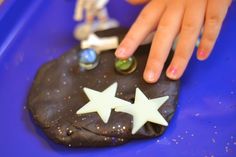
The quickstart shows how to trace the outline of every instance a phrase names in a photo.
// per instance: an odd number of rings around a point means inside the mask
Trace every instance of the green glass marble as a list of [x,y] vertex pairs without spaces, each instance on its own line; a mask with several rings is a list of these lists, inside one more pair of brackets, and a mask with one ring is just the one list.
[[136,61],[135,57],[130,57],[127,59],[116,59],[115,63],[115,67],[116,71],[122,74],[129,74],[135,71],[137,67],[137,59]]

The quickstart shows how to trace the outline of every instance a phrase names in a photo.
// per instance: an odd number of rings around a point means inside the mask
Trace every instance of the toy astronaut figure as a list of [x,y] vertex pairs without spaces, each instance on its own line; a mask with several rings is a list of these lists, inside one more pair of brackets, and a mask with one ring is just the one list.
[[[78,25],[75,30],[74,35],[76,39],[81,40],[87,39],[89,35],[90,34],[98,30],[103,30],[116,27],[118,26],[118,22],[109,18],[109,16],[107,12],[106,6],[109,1],[110,0],[77,0],[74,17],[75,22],[76,21],[80,21],[84,19],[85,19],[85,22],[81,24]],[[84,13],[85,11],[85,15],[84,17]]]

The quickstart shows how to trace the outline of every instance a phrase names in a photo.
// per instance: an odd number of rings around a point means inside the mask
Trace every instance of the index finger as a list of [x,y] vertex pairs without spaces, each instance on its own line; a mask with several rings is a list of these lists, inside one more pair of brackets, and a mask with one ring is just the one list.
[[145,7],[140,14],[123,40],[117,49],[115,53],[116,57],[120,58],[121,59],[125,59],[131,56],[137,48],[139,46],[149,33],[153,31],[156,27],[163,12],[165,8],[165,3],[163,3],[163,0],[153,0],[155,1],[150,1]]

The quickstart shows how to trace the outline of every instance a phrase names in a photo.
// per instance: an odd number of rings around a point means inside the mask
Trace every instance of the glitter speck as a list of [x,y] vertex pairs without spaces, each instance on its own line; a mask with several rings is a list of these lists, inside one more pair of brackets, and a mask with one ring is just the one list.
[[59,134],[63,134],[62,133],[61,129],[58,129]]
[[125,126],[122,127],[125,131],[126,127]]
[[101,127],[97,126],[97,130],[101,129],[99,128]]
[[118,140],[123,142],[125,140],[122,138],[118,138],[120,139]]
[[118,129],[119,128],[122,126],[118,125]]
[[67,135],[70,136],[73,134],[73,131],[68,129],[67,131]]
[[50,94],[50,92],[45,93],[49,96]]
[[191,134],[192,138],[194,135],[195,134]]
[[213,137],[212,139],[212,143],[216,143],[215,139]]
[[67,145],[70,147],[71,147],[71,144]]
[[82,121],[87,119],[84,117],[83,116]]
[[57,89],[56,92],[59,93],[60,93],[60,90]]
[[106,74],[105,76],[104,74],[103,78],[107,78]]
[[229,152],[229,150],[228,146],[225,146],[225,151],[228,152]]
[[195,116],[197,117],[201,114],[198,113],[196,113]]
[[63,84],[66,85],[68,83],[65,81],[63,81]]
[[115,129],[115,126],[113,126],[112,129]]

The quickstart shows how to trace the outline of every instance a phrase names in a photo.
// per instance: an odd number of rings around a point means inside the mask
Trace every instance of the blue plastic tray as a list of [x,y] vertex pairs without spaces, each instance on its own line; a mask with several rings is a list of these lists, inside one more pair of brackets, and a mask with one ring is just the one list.
[[[107,156],[119,157],[146,156],[174,157],[179,156],[184,157],[225,156],[236,157],[236,43],[236,2],[231,7],[224,23],[223,28],[213,53],[209,60],[201,63],[193,57],[188,68],[182,80],[180,95],[177,111],[170,126],[162,137],[146,140],[134,141],[122,146],[106,148],[85,148],[71,149],[60,146],[48,140],[39,128],[34,125],[25,107],[28,91],[37,70],[42,64],[57,57],[67,50],[79,43],[71,36],[76,23],[72,20],[75,1],[71,0],[50,1],[36,0],[19,1],[13,0],[5,1],[4,5],[0,7],[0,108],[0,123],[1,127],[0,152],[1,156],[19,156],[30,157],[34,156],[47,157],[70,156],[74,157]],[[128,26],[131,24],[141,7],[136,8],[128,5],[125,1],[110,0],[109,8],[112,12],[111,15],[119,20],[123,26]]]

